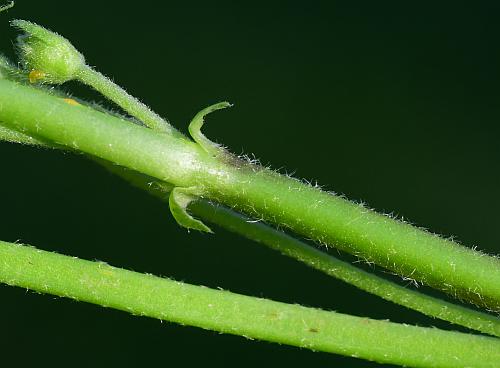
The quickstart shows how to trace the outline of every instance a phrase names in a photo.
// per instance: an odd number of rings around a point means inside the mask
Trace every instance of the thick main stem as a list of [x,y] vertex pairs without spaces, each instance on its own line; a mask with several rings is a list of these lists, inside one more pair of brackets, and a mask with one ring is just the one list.
[[116,268],[101,262],[91,262],[19,245],[0,242],[0,282],[122,310],[138,315],[151,317],[212,330],[317,350],[358,357],[383,363],[398,364],[415,367],[495,367],[500,359],[500,343],[498,339],[399,324],[357,317],[293,305],[216,290]]
[[0,79],[0,120],[8,126],[93,155],[182,187],[199,187],[207,197],[290,229],[309,238],[338,247],[407,277],[412,278],[496,311],[500,311],[500,261],[457,244],[311,187],[291,178],[281,176],[269,170],[244,163],[228,155],[214,158],[196,144],[184,138],[155,132],[83,106],[68,105],[64,100],[35,89]]
[[435,287],[452,295],[472,301],[476,304],[500,312],[500,259],[486,255],[408,224],[375,212],[362,206],[322,191],[291,178],[285,177],[269,170],[249,165],[230,170],[230,181],[214,179],[206,181],[210,198],[226,205],[286,228],[323,244],[330,245],[355,255],[368,262],[372,262],[413,280]]

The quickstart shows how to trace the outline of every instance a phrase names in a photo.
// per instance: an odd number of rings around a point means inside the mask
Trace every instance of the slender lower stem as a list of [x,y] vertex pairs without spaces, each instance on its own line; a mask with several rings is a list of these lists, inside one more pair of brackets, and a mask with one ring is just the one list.
[[443,331],[438,329],[417,327],[357,317],[293,305],[216,290],[116,268],[101,262],[92,262],[52,253],[21,245],[0,242],[0,282],[126,311],[135,314],[237,335],[371,360],[379,362],[419,367],[496,367],[500,357],[500,339]]

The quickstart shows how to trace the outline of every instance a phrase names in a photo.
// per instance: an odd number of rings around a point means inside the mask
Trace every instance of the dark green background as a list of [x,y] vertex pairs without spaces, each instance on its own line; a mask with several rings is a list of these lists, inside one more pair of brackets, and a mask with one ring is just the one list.
[[[464,6],[358,2],[230,3],[88,1],[72,2],[19,0],[15,9],[0,15],[0,49],[11,56],[15,32],[7,26],[10,18],[33,20],[68,37],[93,65],[140,98],[184,131],[191,116],[203,107],[227,98],[235,107],[211,117],[205,131],[208,136],[228,146],[235,153],[254,153],[263,163],[317,182],[354,200],[363,200],[375,209],[398,216],[491,253],[499,253],[498,228],[500,150],[498,140],[500,113],[499,6],[478,2]],[[215,236],[187,233],[173,222],[166,205],[133,188],[80,157],[0,143],[2,210],[0,217],[0,239],[10,241],[18,240],[49,250],[212,287],[375,318],[447,328],[449,326],[379,300],[218,228]],[[2,286],[0,310],[2,366],[30,366],[50,364],[56,366],[196,366],[252,366],[257,364],[314,367],[337,366],[376,367],[373,363],[168,324],[90,305]],[[102,101],[101,97],[75,84],[64,86],[80,97]]]

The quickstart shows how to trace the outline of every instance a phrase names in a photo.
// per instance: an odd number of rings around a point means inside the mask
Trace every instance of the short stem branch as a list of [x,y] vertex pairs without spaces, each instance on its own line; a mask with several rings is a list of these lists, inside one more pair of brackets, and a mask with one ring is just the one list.
[[78,73],[78,80],[87,85],[93,88],[122,108],[132,116],[137,118],[145,125],[157,131],[170,134],[181,135],[178,131],[170,125],[168,121],[159,116],[136,98],[127,93],[124,89],[117,85],[104,75],[88,66],[86,66]]

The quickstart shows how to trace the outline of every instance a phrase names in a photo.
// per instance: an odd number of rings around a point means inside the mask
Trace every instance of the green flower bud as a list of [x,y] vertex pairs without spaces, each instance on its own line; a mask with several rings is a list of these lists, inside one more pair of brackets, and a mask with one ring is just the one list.
[[59,84],[74,79],[86,64],[84,58],[68,40],[61,36],[42,27],[30,22],[22,20],[15,20],[10,23],[26,33],[19,36],[17,40],[17,45],[19,54],[24,67],[29,73],[29,79],[31,83],[40,82]]

